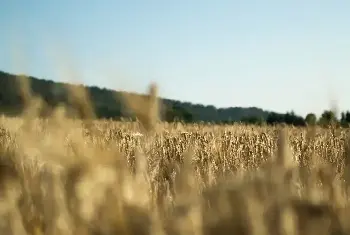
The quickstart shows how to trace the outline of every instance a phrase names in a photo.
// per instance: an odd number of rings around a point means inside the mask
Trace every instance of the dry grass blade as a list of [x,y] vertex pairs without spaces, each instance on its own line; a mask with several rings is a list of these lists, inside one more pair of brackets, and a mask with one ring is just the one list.
[[124,100],[128,107],[135,116],[142,126],[146,132],[150,132],[156,129],[156,125],[158,121],[159,117],[159,107],[157,95],[157,87],[155,84],[151,84],[149,88],[149,95],[142,95],[124,94]]
[[289,168],[293,166],[294,164],[294,160],[289,147],[289,142],[288,133],[286,129],[287,128],[282,128],[279,132],[279,134],[277,144],[277,149],[276,164],[284,168]]

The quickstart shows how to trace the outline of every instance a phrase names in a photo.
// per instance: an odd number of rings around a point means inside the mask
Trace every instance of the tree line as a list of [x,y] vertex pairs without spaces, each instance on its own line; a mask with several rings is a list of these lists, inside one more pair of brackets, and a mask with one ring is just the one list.
[[[24,80],[28,81],[30,93],[36,97],[40,97],[44,105],[38,114],[41,117],[49,116],[56,107],[63,106],[68,110],[68,116],[82,118],[84,111],[79,109],[71,100],[69,92],[77,90],[76,88],[84,88],[89,97],[89,102],[97,119],[110,119],[114,120],[131,119],[135,119],[134,115],[128,108],[124,102],[125,95],[140,96],[145,96],[142,94],[116,91],[104,88],[100,88],[95,86],[88,86],[71,84],[41,79],[29,76],[19,76],[0,71],[0,114],[8,116],[18,116],[22,114],[28,104],[26,99],[23,95],[19,84]],[[192,112],[190,112],[191,106],[187,106],[180,102],[169,100],[163,100],[160,110],[162,120],[170,122],[178,120],[191,123],[194,119]]]
[[326,126],[333,125],[345,127],[350,127],[350,111],[345,111],[340,113],[340,118],[338,118],[335,112],[331,110],[326,110],[318,117],[313,113],[309,113],[304,117],[295,114],[293,111],[282,114],[271,112],[264,118],[260,116],[248,116],[241,119],[241,123],[261,125],[265,124],[269,125],[280,124],[284,124],[296,126],[304,126],[309,125],[307,126],[315,125]]
[[[18,84],[19,80],[24,79],[28,79],[31,93],[42,99],[45,104],[45,109],[39,114],[42,116],[49,115],[54,108],[60,105],[66,106],[74,115],[77,110],[72,105],[69,98],[69,90],[75,90],[75,88],[84,88],[89,95],[91,105],[97,119],[107,119],[120,120],[125,118],[132,119],[134,118],[124,103],[122,97],[126,94],[136,96],[143,96],[142,94],[123,92],[95,86],[85,86],[81,84],[71,84],[36,78],[29,76],[23,77],[0,71],[0,113],[10,116],[16,116],[21,114],[27,105],[21,94]],[[168,122],[179,121],[188,123],[195,122],[207,122],[219,124],[240,122],[250,124],[276,124],[283,123],[296,126],[315,125],[328,125],[331,123],[347,126],[350,122],[350,111],[343,112],[338,120],[335,114],[331,111],[325,111],[319,118],[314,114],[310,113],[305,117],[298,116],[293,112],[288,112],[284,114],[275,112],[269,112],[257,107],[239,107],[217,108],[212,105],[208,105],[196,104],[169,99],[164,98],[160,98],[161,108],[160,106],[161,119]]]
[[[102,88],[95,86],[86,86],[82,84],[71,84],[43,79],[30,76],[24,77],[29,81],[30,91],[36,96],[42,98],[47,108],[42,114],[44,116],[50,113],[50,109],[62,105],[70,108],[71,104],[69,97],[68,90],[75,90],[75,88],[84,88],[89,95],[91,106],[96,115],[96,118],[103,119],[111,119],[118,120],[126,118],[129,119],[134,117],[129,111],[123,101],[123,97],[125,94],[137,96],[142,96],[142,94],[114,90],[106,88]],[[186,122],[213,122],[218,123],[226,121],[233,121],[237,122],[246,116],[259,116],[266,117],[268,112],[256,107],[247,107],[249,108],[239,107],[217,108],[212,105],[193,104],[189,102],[182,102],[177,100],[162,98],[160,96],[161,110],[161,120],[170,122],[178,120]],[[25,102],[18,86],[18,81],[25,78],[20,76],[0,71],[0,113],[10,116],[16,116],[21,114],[26,106]],[[73,114],[74,106],[70,109]]]

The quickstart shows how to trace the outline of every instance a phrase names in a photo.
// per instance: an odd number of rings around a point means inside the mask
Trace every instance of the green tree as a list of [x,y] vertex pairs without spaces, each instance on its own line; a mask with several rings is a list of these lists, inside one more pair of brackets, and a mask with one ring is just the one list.
[[316,125],[317,121],[317,118],[315,114],[313,113],[308,113],[305,118],[305,123],[306,121],[307,125]]
[[279,124],[284,122],[284,116],[285,115],[274,112],[270,112],[267,117],[266,119],[266,123],[270,125]]
[[193,114],[188,110],[179,105],[176,105],[172,106],[168,106],[166,107],[165,116],[165,120],[169,122],[172,122],[177,120],[180,121],[189,122],[193,122]]
[[350,112],[348,111],[344,112],[341,113],[341,118],[340,122],[343,127],[349,127],[350,123]]
[[337,118],[334,112],[330,110],[325,110],[322,114],[319,120],[319,124],[323,126],[327,126],[335,124],[338,122]]
[[267,117],[266,122],[268,124],[272,125],[276,124],[280,124],[284,123],[289,125],[298,126],[304,126],[305,124],[304,118],[297,115],[292,111],[284,114],[280,114],[275,112],[270,112]]
[[260,125],[263,125],[265,122],[264,118],[260,116],[248,116],[241,119],[242,124],[243,123],[248,124]]
[[286,115],[285,113],[283,119],[284,123],[289,124],[287,125],[299,126],[303,126],[305,125],[305,121],[304,118],[295,114],[294,111],[290,111],[292,112],[287,112]]

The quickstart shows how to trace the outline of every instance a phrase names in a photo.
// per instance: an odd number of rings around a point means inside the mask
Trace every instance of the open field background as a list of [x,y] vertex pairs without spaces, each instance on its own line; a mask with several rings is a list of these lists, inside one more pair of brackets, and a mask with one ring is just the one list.
[[[225,125],[169,123],[160,121],[161,103],[157,96],[157,87],[152,84],[147,95],[139,96],[123,94],[124,105],[135,115],[137,122],[96,120],[96,114],[90,100],[90,93],[82,86],[67,86],[67,98],[71,107],[60,105],[50,108],[43,98],[33,93],[29,80],[22,76],[18,81],[19,98],[22,102],[23,109],[18,117],[1,117],[0,122],[0,234],[172,234],[282,234],[350,234],[348,201],[350,143],[348,130],[332,124],[325,128],[318,126],[294,127],[282,125],[274,126]],[[44,110],[46,114],[44,118],[40,115]],[[71,115],[73,110],[78,116]]]
[[172,124],[160,123],[152,133],[140,128],[140,123],[130,122],[97,121],[89,122],[61,118],[57,115],[47,119],[39,119],[26,116],[19,118],[1,118],[1,125],[1,221],[0,228],[1,234],[349,234],[348,183],[348,129],[260,127],[237,125],[230,126]]

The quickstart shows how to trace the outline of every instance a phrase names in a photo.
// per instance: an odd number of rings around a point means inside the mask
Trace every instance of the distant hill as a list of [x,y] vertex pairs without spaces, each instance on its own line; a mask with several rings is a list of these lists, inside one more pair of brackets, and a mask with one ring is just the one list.
[[[175,117],[189,121],[221,122],[230,121],[239,121],[250,116],[260,117],[264,119],[268,116],[269,112],[263,110],[259,108],[253,107],[243,108],[245,107],[217,108],[211,105],[192,104],[192,103],[162,98],[163,110],[163,118],[168,121],[172,121]],[[129,117],[130,115],[122,101],[123,92],[92,86],[84,86],[88,91],[90,95],[94,110],[98,118],[109,118],[118,119],[121,117]],[[17,76],[15,75],[0,71],[0,112],[9,115],[16,115],[23,111],[24,101],[18,88]],[[76,85],[29,77],[32,92],[38,96],[42,97],[48,107],[54,107],[60,104],[64,104],[69,106],[69,102],[67,94],[66,86],[82,86],[84,85]],[[143,94],[129,93],[133,95],[139,96]]]

